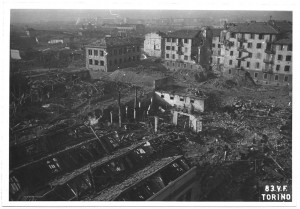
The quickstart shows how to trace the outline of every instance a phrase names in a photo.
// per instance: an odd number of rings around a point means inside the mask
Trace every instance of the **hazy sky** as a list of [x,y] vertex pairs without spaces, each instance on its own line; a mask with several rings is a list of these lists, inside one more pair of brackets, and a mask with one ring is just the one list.
[[[174,10],[111,10],[112,14],[117,14],[121,17],[146,19],[151,18],[211,18],[215,19],[224,18],[228,18],[229,20],[236,19],[247,19],[261,21],[267,21],[272,15],[272,19],[283,20],[287,20],[292,21],[292,12],[284,11],[230,11],[228,10],[224,11],[194,10],[182,10],[178,11]],[[112,17],[109,10],[78,10],[80,9],[74,10],[42,9],[22,9],[18,10],[14,9],[15,10],[11,10],[11,23],[27,23],[39,21],[69,21],[71,20],[76,21],[77,18],[96,17]]]

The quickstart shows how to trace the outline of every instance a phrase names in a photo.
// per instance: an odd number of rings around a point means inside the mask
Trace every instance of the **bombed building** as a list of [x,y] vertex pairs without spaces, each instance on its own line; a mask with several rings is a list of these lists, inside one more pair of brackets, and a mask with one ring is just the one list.
[[[19,29],[13,36],[10,52],[9,161],[9,201],[51,201],[187,201],[208,202],[221,201],[254,202],[265,201],[265,197],[270,194],[265,191],[266,185],[285,185],[287,189],[282,195],[292,195],[292,85],[278,85],[290,83],[292,72],[292,31],[289,22],[274,21],[226,24],[224,28],[205,27],[198,25],[200,20],[196,18],[162,18],[155,20],[128,19],[115,16],[106,18],[87,18],[89,29],[83,29],[78,23],[71,30],[59,24],[58,29],[49,31],[28,27]],[[133,35],[133,31],[145,34],[144,39]],[[166,32],[155,32],[157,28],[152,28],[155,23]],[[261,80],[268,81],[275,85],[265,85]],[[26,32],[30,38],[21,38]],[[28,40],[23,47],[22,40]]]

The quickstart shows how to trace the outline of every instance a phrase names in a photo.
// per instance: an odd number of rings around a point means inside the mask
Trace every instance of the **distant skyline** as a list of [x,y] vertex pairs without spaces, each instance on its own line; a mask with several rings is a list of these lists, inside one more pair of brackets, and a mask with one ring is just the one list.
[[281,20],[285,20],[292,21],[292,11],[266,11],[228,10],[110,10],[104,9],[106,10],[74,9],[67,10],[65,9],[12,9],[11,12],[11,23],[32,23],[42,21],[75,21],[79,18],[93,18],[100,17],[105,18],[113,17],[117,15],[123,18],[141,19],[145,19],[172,18],[200,18],[213,19],[217,20],[221,18],[226,18],[230,21],[235,21],[239,20],[244,21],[250,20],[263,21],[268,21],[272,15],[272,19]]

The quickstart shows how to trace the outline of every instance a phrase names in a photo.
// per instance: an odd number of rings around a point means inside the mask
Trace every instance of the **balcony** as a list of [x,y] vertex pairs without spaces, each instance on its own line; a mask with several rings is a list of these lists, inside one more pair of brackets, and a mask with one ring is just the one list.
[[246,43],[247,41],[244,37],[240,37],[236,40],[238,40],[238,42]]
[[267,64],[274,64],[274,60],[266,59],[264,59],[263,62]]
[[272,49],[267,49],[266,48],[265,53],[270,54],[276,54],[276,51]]

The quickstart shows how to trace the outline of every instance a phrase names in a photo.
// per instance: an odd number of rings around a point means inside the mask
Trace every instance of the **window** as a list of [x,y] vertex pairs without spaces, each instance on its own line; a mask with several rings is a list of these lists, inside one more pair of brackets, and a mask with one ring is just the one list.
[[172,38],[172,42],[175,43],[176,42],[176,38]]
[[275,75],[274,80],[277,81],[279,80],[279,76],[277,75]]
[[287,56],[286,57],[286,61],[291,61],[291,56],[289,55]]
[[89,49],[88,52],[89,55],[92,55],[92,50]]
[[292,45],[288,45],[287,50],[288,51],[292,51]]
[[230,34],[231,38],[234,38],[236,36],[234,35],[236,34],[232,33]]
[[187,66],[187,64],[184,64],[184,68],[188,67]]
[[98,56],[98,50],[94,50],[94,56]]
[[171,38],[167,38],[167,40],[166,38],[167,42],[171,42]]
[[282,59],[282,55],[278,55],[278,60],[281,61]]
[[166,62],[167,66],[169,66],[169,62]]
[[233,56],[233,51],[230,51],[230,56]]
[[92,65],[93,65],[93,60],[91,59],[89,59],[89,64]]
[[219,49],[218,54],[219,57],[221,55],[221,51]]
[[165,95],[161,94],[161,98],[164,98],[164,96]]
[[264,35],[263,34],[259,34],[259,38],[260,40],[264,39]]
[[257,59],[260,59],[261,57],[261,53],[257,53],[256,56]]
[[172,54],[172,59],[175,59],[175,54]]
[[184,97],[183,99],[181,96],[180,101],[184,101]]
[[173,100],[174,100],[174,96],[170,96],[170,99]]
[[252,53],[249,53],[248,56],[250,58],[252,58]]
[[261,49],[262,45],[261,43],[257,43],[256,47],[257,49]]
[[276,65],[276,71],[279,71],[280,69],[280,65]]
[[190,100],[190,103],[194,103],[194,100]]
[[188,43],[188,39],[184,39],[184,43]]
[[231,74],[232,73],[231,69],[229,69],[228,74]]
[[254,74],[254,78],[257,78],[258,77],[258,73],[256,71]]
[[218,48],[221,48],[221,44],[218,44]]
[[285,82],[288,82],[288,76],[285,76],[284,79]]
[[100,56],[104,56],[104,51],[100,50]]
[[290,70],[290,66],[286,65],[284,68],[284,70],[285,72],[289,72]]
[[119,55],[123,54],[122,53],[122,49],[119,49]]
[[94,60],[94,65],[99,65],[99,61],[98,60]]
[[[255,39],[255,34],[250,34],[250,39]],[[252,43],[251,42],[251,44],[252,44]]]
[[184,60],[188,60],[188,56],[186,54],[184,57]]
[[247,48],[251,49],[252,47],[252,43],[248,43],[247,46]]
[[100,66],[104,66],[104,61],[100,61]]
[[173,61],[172,66],[175,67],[175,63]]
[[166,46],[166,50],[170,50],[172,48],[170,46]]
[[256,64],[256,65],[257,70],[260,66],[260,63],[258,61]]
[[265,79],[267,79],[267,74],[265,72],[263,75],[264,80]]
[[247,62],[247,68],[251,67],[250,66],[250,62]]
[[229,65],[232,65],[233,61],[231,60],[229,60]]
[[188,51],[188,48],[186,46],[185,48],[185,53],[189,52]]
[[169,58],[169,54],[166,54],[166,58]]
[[173,45],[172,48],[173,52],[175,49],[175,47]]
[[215,44],[213,42],[212,47],[215,48]]

